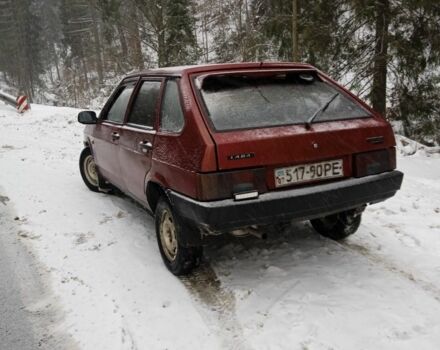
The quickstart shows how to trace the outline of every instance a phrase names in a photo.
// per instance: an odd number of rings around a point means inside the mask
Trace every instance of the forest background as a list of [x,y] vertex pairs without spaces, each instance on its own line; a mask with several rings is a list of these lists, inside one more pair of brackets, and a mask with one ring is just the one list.
[[397,121],[403,134],[430,145],[440,145],[440,1],[436,0],[203,0],[0,0],[0,88],[14,94],[25,93],[36,103],[98,108],[121,78],[128,72],[158,67],[204,63],[255,61],[298,61],[311,63],[330,75],[369,103],[390,120]]

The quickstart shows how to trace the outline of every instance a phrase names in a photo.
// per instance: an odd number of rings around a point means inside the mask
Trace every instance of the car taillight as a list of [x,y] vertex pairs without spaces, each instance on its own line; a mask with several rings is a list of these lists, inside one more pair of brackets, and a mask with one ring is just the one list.
[[231,198],[237,198],[235,199],[240,200],[255,198],[259,193],[263,193],[267,191],[265,180],[265,169],[254,169],[250,170],[235,171],[203,174],[197,174],[197,198],[202,201],[217,200]]
[[353,173],[354,177],[361,177],[370,175],[377,174],[392,170],[396,168],[396,152],[394,147],[387,149],[382,150],[367,152],[363,153],[354,155],[354,160],[353,164],[354,166]]

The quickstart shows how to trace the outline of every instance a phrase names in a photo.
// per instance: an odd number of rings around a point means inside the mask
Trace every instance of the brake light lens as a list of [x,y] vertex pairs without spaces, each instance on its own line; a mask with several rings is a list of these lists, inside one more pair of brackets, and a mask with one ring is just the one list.
[[235,171],[201,174],[197,174],[197,196],[199,200],[203,201],[218,200],[230,198],[237,198],[236,200],[250,199],[249,194],[257,192],[257,198],[259,193],[263,193],[267,191],[265,180],[265,169],[249,169],[251,170]]
[[359,154],[354,155],[354,167],[353,172],[354,177],[360,177],[377,174],[393,170],[396,168],[396,152],[394,147],[382,150],[367,152]]

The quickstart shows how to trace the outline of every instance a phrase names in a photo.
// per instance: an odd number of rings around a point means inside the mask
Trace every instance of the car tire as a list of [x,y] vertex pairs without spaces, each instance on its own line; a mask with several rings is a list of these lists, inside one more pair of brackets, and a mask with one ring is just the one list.
[[342,240],[353,234],[357,231],[359,227],[361,222],[361,216],[363,215],[355,210],[350,210],[320,218],[318,219],[314,219],[310,221],[313,228],[321,235],[337,241]]
[[201,246],[193,247],[187,247],[181,244],[180,238],[185,236],[192,228],[182,222],[177,213],[174,211],[166,198],[162,196],[158,203],[155,212],[155,221],[157,240],[162,258],[166,266],[170,272],[177,276],[188,275],[192,270],[200,265],[201,260],[203,253],[203,249]]
[[99,175],[90,148],[87,147],[82,150],[79,161],[80,172],[83,180],[86,185],[91,191],[96,192],[100,192],[99,185]]

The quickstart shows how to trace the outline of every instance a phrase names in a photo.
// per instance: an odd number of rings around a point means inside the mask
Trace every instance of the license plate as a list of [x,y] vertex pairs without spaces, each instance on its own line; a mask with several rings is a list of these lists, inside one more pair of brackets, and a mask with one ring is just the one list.
[[291,184],[311,181],[328,179],[342,177],[343,175],[343,162],[342,158],[337,160],[333,160],[310,164],[307,164],[289,167],[276,169],[274,174],[275,176],[275,183],[276,187],[286,186]]

